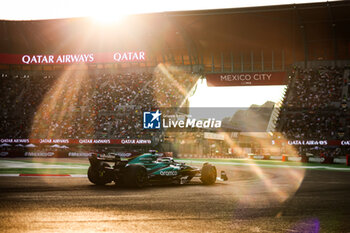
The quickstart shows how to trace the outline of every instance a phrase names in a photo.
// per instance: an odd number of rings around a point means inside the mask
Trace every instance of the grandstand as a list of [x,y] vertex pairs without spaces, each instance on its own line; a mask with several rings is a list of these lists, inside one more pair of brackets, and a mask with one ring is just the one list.
[[[348,146],[339,147],[349,139],[350,130],[348,121],[349,87],[350,33],[347,29],[350,6],[349,2],[328,2],[321,3],[218,10],[160,13],[130,16],[121,22],[105,28],[84,18],[30,21],[0,21],[0,37],[1,121],[0,133],[3,143],[11,143],[11,147],[1,147],[6,152],[28,150],[14,145],[33,143],[36,151],[49,150],[55,142],[69,146],[72,151],[148,150],[153,147],[165,151],[175,151],[195,154],[199,156],[208,154],[211,149],[206,147],[211,138],[205,138],[202,131],[186,136],[169,134],[164,130],[143,130],[141,117],[143,112],[157,109],[172,108],[171,114],[179,114],[178,108],[188,107],[188,97],[195,92],[196,84],[199,79],[214,80],[211,84],[221,86],[215,80],[222,75],[242,74],[260,78],[261,83],[232,83],[231,79],[225,85],[266,85],[287,84],[287,88],[281,107],[273,111],[274,117],[270,119],[269,130],[275,134],[266,140],[307,141],[327,141],[327,147],[320,148],[297,146],[300,155],[316,150],[318,154],[328,150],[337,156],[343,156],[348,153]],[[224,142],[212,143],[221,149],[215,150],[215,156],[228,156],[232,143]],[[230,136],[245,151],[250,146],[248,140],[240,144],[240,136]],[[270,75],[279,77],[275,83],[264,80]],[[201,149],[187,145],[186,141],[196,143]],[[85,140],[98,140],[91,145]],[[279,154],[287,149],[281,147]]]
[[288,87],[288,93],[285,97],[280,110],[276,131],[282,133],[288,140],[305,141],[316,141],[323,142],[321,146],[313,144],[307,146],[301,145],[295,145],[298,149],[299,154],[306,156],[307,153],[311,153],[316,156],[331,157],[343,157],[350,152],[349,148],[343,146],[343,143],[349,139],[349,124],[347,123],[348,109],[348,83],[350,67],[334,67],[320,66],[322,67],[311,69],[295,69],[293,78]]

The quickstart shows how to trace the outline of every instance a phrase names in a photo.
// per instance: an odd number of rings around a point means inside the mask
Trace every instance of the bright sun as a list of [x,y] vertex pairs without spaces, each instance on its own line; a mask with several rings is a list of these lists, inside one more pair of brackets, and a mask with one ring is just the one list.
[[102,11],[98,11],[94,13],[94,14],[90,17],[97,22],[105,24],[109,24],[118,22],[120,21],[127,16],[127,12],[126,12],[121,9],[111,8],[113,9],[105,9]]
[[125,16],[126,15],[118,14],[112,15],[104,14],[100,14],[98,15],[92,16],[92,19],[97,22],[105,24],[109,24],[121,21]]

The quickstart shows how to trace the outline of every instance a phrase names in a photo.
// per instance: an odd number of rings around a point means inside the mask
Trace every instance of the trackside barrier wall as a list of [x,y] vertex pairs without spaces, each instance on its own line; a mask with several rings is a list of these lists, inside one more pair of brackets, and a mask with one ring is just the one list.
[[[60,158],[81,157],[88,157],[95,153],[93,152],[77,152],[57,151],[30,151],[32,152],[26,151],[28,152],[22,151],[2,151],[4,152],[0,152],[0,157],[6,158],[25,157],[45,157]],[[115,154],[124,157],[137,156],[143,153],[138,152],[117,152],[113,154]],[[173,153],[171,152],[161,152],[157,154],[160,154],[165,157],[173,157]]]
[[[273,155],[250,155],[249,157],[250,159],[261,160],[277,160],[285,162],[288,161],[294,162],[311,163],[316,163],[335,164],[345,164],[347,160],[345,157],[334,158],[330,157],[317,157],[297,156],[291,156],[283,155],[279,156]],[[349,158],[350,156],[348,156],[348,160]]]

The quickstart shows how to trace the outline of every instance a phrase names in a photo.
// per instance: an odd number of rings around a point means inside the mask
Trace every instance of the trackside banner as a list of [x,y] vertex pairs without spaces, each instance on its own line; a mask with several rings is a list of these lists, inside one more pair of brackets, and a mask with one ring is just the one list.
[[9,144],[18,143],[24,143],[43,144],[150,144],[153,142],[149,139],[0,139],[1,144],[2,143],[11,143]]
[[[42,151],[38,150],[30,151],[18,151],[14,150],[12,151],[0,152],[0,157],[53,157],[58,158],[79,157],[87,157],[97,153],[86,151],[75,152],[61,151]],[[126,158],[129,158],[141,155],[143,153],[137,152],[115,152],[117,153],[105,154],[99,154],[100,159],[101,158],[115,158],[115,155]],[[159,152],[161,153],[156,153],[164,157],[173,157],[173,156],[172,152]]]
[[143,51],[118,51],[110,53],[90,53],[68,54],[6,54],[0,54],[0,64],[19,64],[26,65],[24,64],[33,65],[37,65],[60,64],[68,64],[101,63],[113,63],[136,62],[141,62],[146,60],[146,53]]
[[272,140],[272,145],[276,145],[280,146],[283,145],[302,146],[350,146],[350,140],[287,140]]
[[209,86],[246,86],[269,85],[287,85],[287,76],[286,72],[260,72],[258,73],[224,73],[210,74],[206,74],[207,84]]

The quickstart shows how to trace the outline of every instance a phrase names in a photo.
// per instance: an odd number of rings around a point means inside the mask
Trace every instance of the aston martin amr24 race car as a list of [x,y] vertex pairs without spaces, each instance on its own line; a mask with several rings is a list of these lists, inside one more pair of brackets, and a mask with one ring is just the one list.
[[[227,177],[225,172],[221,170],[221,177],[217,178],[217,172],[216,167],[208,163],[204,163],[201,169],[174,161],[173,157],[161,157],[161,155],[154,153],[146,153],[135,157],[122,157],[118,155],[111,154],[107,156],[99,155],[95,154],[89,157],[90,165],[88,172],[88,179],[93,183],[97,185],[104,185],[113,181],[118,185],[122,185],[130,187],[142,188],[147,185],[158,184],[186,184],[194,177],[199,177],[203,184],[210,185],[215,183],[217,179],[227,181]],[[113,166],[109,165],[114,162]]]

